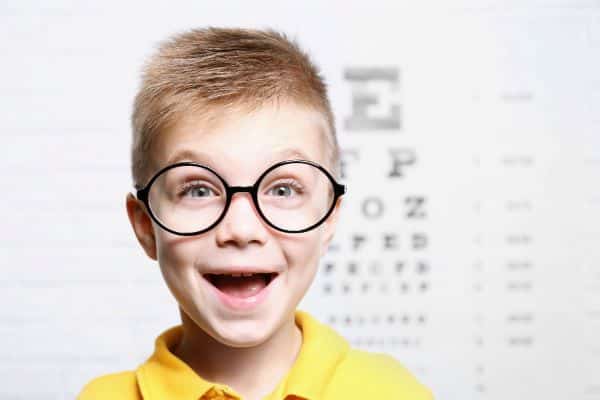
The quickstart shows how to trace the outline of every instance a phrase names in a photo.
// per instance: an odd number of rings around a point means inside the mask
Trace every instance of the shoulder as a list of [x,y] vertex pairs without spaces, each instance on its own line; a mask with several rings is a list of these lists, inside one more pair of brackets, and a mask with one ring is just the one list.
[[334,398],[383,398],[411,400],[434,400],[433,393],[424,385],[404,366],[396,359],[390,355],[383,353],[377,353],[351,348],[343,361],[339,364],[333,377],[331,389],[340,393],[331,397]]
[[141,400],[142,398],[138,388],[135,371],[123,371],[104,375],[95,378],[86,383],[75,400]]

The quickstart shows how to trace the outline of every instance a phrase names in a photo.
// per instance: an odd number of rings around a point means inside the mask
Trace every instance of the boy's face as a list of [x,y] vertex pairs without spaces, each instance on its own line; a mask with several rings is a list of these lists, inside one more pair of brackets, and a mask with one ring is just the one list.
[[[205,332],[223,344],[234,347],[254,346],[264,341],[291,319],[298,304],[308,289],[315,275],[320,257],[325,252],[334,232],[339,212],[339,200],[332,214],[322,225],[308,232],[291,234],[278,231],[267,225],[258,214],[248,193],[237,193],[233,197],[226,215],[215,228],[195,236],[178,236],[165,231],[150,220],[142,204],[130,196],[127,201],[129,217],[138,239],[150,257],[158,260],[165,281],[184,312]],[[240,110],[229,112],[210,122],[191,115],[179,121],[155,142],[153,157],[160,167],[179,161],[193,161],[210,166],[232,186],[251,186],[263,171],[278,161],[301,158],[314,161],[331,170],[326,160],[326,119],[319,113],[289,102],[282,102],[279,106],[267,105],[251,113]],[[280,274],[273,282],[266,300],[250,309],[243,311],[231,308],[220,301],[202,274],[212,270],[252,266],[276,271]],[[193,151],[198,157],[176,158],[181,151]]]

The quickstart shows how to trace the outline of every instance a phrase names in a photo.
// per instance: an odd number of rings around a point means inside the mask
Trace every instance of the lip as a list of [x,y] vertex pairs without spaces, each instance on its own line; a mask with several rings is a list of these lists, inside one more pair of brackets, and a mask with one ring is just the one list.
[[[271,279],[268,285],[259,292],[253,296],[245,298],[241,298],[233,296],[230,296],[220,290],[209,281],[207,277],[202,274],[202,279],[204,280],[205,284],[209,286],[209,290],[219,299],[220,303],[233,310],[242,311],[250,310],[264,303],[273,289],[275,284],[278,284],[281,273],[277,273],[277,275]],[[231,274],[236,272],[227,272]]]

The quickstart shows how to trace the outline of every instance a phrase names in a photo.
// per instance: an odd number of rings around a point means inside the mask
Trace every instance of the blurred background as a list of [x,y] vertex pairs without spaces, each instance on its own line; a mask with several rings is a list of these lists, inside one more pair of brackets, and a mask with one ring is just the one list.
[[343,154],[343,182],[349,186],[338,233],[301,307],[332,326],[358,348],[392,354],[434,392],[436,399],[600,399],[600,51],[600,2],[596,0],[458,1],[306,1],[302,2],[176,1],[167,3],[57,0],[53,2],[4,0],[0,5],[1,166],[0,306],[0,399],[73,399],[88,380],[106,373],[134,369],[153,353],[155,336],[179,322],[177,308],[156,266],[139,247],[125,213],[125,195],[132,190],[129,155],[130,135],[129,117],[142,63],[159,41],[176,32],[205,25],[277,28],[291,35],[313,56],[329,83]]

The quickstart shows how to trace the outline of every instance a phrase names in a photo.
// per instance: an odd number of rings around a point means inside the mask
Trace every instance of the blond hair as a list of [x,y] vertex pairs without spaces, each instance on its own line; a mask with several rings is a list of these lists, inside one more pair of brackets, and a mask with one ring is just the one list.
[[290,100],[317,110],[325,116],[329,129],[326,139],[328,146],[328,161],[335,177],[338,171],[339,152],[333,115],[327,94],[326,86],[318,68],[296,42],[288,38],[285,34],[269,29],[263,30],[207,27],[189,30],[175,35],[159,43],[158,51],[149,58],[143,66],[141,86],[135,98],[131,120],[133,134],[131,152],[131,169],[134,186],[140,189],[147,182],[154,166],[150,156],[152,144],[158,135],[187,113],[243,105],[249,108],[259,107],[267,101],[283,99]]

